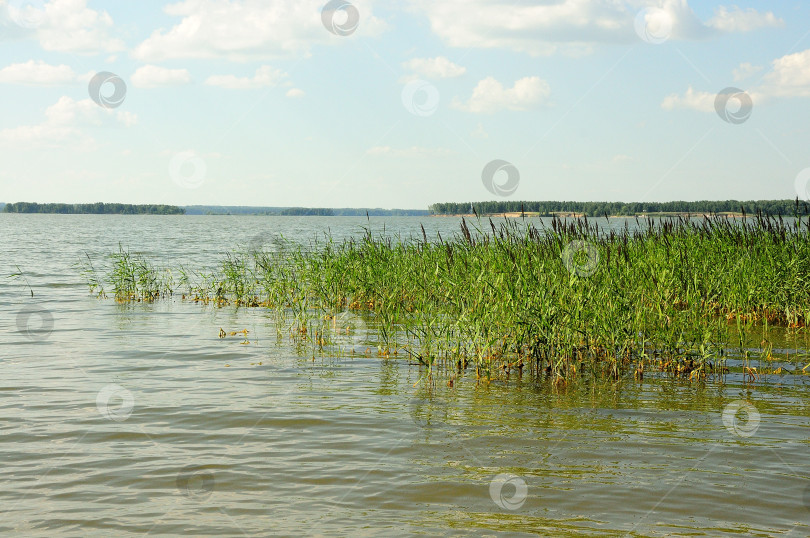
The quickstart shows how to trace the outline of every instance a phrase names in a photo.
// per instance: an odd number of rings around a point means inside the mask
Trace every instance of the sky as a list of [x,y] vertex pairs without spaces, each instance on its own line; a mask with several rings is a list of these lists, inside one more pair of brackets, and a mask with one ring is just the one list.
[[365,0],[186,0],[182,1],[0,0],[0,202],[98,202],[329,207],[425,208],[433,202],[505,200],[643,201],[807,198],[810,173],[810,3],[801,1],[573,0],[402,0],[394,3]]

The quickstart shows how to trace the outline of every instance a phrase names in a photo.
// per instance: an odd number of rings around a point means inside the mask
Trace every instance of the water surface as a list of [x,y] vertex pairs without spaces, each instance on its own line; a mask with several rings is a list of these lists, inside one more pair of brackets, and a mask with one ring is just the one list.
[[[341,353],[314,354],[292,342],[283,326],[264,310],[203,307],[176,298],[151,304],[119,304],[90,297],[75,264],[86,256],[97,262],[121,245],[169,265],[212,266],[236,245],[272,245],[278,233],[303,244],[328,232],[337,240],[362,234],[364,228],[408,235],[449,236],[459,228],[457,218],[294,218],[290,217],[29,215],[0,214],[0,307],[2,375],[0,379],[0,478],[1,532],[31,535],[329,535],[388,536],[394,534],[668,536],[810,535],[810,401],[804,376],[775,376],[747,385],[739,374],[699,383],[647,378],[643,381],[587,382],[563,390],[526,377],[477,384],[473,371],[458,378],[452,388],[443,383],[425,384],[419,367],[405,360]],[[219,330],[250,332],[219,339]],[[8,279],[19,267],[25,277]]]

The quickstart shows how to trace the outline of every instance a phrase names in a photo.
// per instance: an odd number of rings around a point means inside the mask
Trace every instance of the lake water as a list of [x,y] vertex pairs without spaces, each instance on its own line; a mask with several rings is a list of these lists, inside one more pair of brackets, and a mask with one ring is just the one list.
[[[441,382],[426,387],[419,367],[401,359],[311,353],[296,346],[265,310],[203,307],[179,299],[123,305],[90,296],[75,264],[88,256],[97,263],[120,245],[169,265],[211,266],[237,245],[269,243],[277,232],[301,242],[330,230],[335,239],[361,234],[366,218],[93,216],[0,214],[0,306],[2,375],[0,379],[0,532],[39,536],[184,535],[407,535],[810,536],[810,392],[804,376],[770,376],[767,382],[747,383],[738,374],[700,384],[666,379],[581,384],[563,391],[525,377],[478,384],[472,372],[458,378],[452,388]],[[421,236],[420,222],[429,236],[450,235],[458,229],[458,218],[371,218],[373,230]],[[219,339],[220,329],[250,333]],[[25,277],[8,278],[19,269]]]

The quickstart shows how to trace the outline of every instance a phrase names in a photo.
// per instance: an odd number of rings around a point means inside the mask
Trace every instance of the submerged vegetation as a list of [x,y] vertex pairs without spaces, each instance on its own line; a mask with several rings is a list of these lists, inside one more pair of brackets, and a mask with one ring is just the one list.
[[288,319],[295,336],[321,346],[330,324],[347,312],[374,330],[367,338],[382,356],[407,354],[428,367],[474,368],[481,377],[528,369],[562,384],[581,375],[642,376],[653,369],[692,379],[723,372],[728,350],[741,347],[744,334],[775,325],[802,332],[810,321],[810,220],[777,218],[761,215],[740,220],[722,217],[652,219],[637,221],[637,229],[612,230],[587,219],[552,219],[549,225],[524,219],[500,223],[478,220],[473,227],[462,219],[461,230],[453,238],[423,237],[403,239],[366,232],[362,238],[336,243],[328,237],[307,247],[278,242],[272,251],[238,251],[227,255],[213,271],[197,273],[181,268],[157,268],[147,260],[121,249],[101,277],[88,263],[87,276],[92,288],[103,296],[106,286],[118,301],[153,300],[171,295],[206,304],[269,308]]

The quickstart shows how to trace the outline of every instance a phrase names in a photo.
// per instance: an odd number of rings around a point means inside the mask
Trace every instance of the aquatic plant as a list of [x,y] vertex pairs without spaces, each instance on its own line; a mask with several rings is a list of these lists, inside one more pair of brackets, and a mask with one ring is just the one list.
[[[282,250],[237,252],[227,255],[216,272],[187,287],[184,297],[198,302],[272,308],[291,319],[297,335],[322,342],[330,319],[346,309],[371,317],[380,354],[405,353],[429,367],[475,368],[478,375],[487,379],[499,373],[529,369],[562,383],[581,374],[618,377],[625,375],[641,376],[654,369],[698,379],[722,370],[729,349],[754,327],[777,325],[801,330],[810,320],[810,220],[757,216],[740,219],[721,217],[652,219],[636,220],[636,228],[616,231],[593,220],[553,218],[547,226],[541,220],[462,221],[460,231],[451,238],[421,236],[404,239],[365,231],[364,236],[336,244],[330,238],[306,248],[291,246]],[[114,256],[109,278],[118,300],[153,299],[173,292],[172,274],[155,270],[146,260],[122,250]]]
[[108,268],[106,274],[99,275],[89,255],[85,253],[86,260],[80,262],[81,273],[85,278],[91,291],[101,297],[105,297],[105,282],[111,288],[115,299],[119,301],[152,301],[172,295],[175,284],[170,269],[160,269],[142,255],[130,253],[119,244],[119,251],[110,255],[111,263]]

